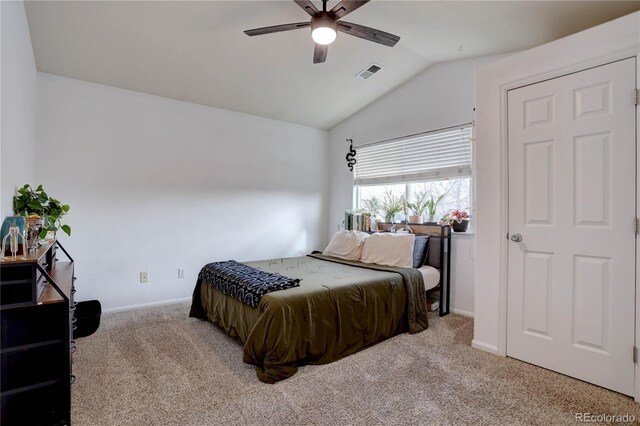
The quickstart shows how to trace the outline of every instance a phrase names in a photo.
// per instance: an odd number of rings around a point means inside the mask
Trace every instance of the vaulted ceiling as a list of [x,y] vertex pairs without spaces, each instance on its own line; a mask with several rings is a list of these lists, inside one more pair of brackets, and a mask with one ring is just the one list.
[[[513,1],[392,1],[374,0],[343,19],[399,35],[400,41],[393,49],[340,33],[329,49],[327,63],[313,65],[313,45],[309,28],[257,37],[247,37],[242,30],[259,27],[308,20],[309,16],[292,1],[123,1],[28,1],[26,7],[37,67],[40,71],[165,97],[326,129],[332,127],[360,109],[435,63],[526,49],[585,29],[640,9],[639,1]],[[380,64],[385,68],[367,81],[354,76],[373,62]]]

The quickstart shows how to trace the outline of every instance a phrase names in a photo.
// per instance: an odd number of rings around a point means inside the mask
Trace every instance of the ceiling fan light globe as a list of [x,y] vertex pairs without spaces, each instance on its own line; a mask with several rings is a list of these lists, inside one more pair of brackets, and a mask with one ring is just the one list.
[[320,26],[312,30],[312,38],[315,43],[322,45],[328,45],[334,42],[336,38],[337,34],[335,29],[327,27]]

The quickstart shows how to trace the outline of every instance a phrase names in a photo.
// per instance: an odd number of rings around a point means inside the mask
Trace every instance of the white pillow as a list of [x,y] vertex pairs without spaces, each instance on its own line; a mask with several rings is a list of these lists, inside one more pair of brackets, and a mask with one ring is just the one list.
[[363,232],[342,230],[344,231],[338,231],[332,238],[329,244],[322,254],[325,255],[348,260],[358,261],[360,258],[363,244],[369,235],[369,234]]
[[412,268],[413,264],[413,254],[415,239],[415,234],[378,233],[370,235],[365,241],[362,250],[360,261],[365,263]]

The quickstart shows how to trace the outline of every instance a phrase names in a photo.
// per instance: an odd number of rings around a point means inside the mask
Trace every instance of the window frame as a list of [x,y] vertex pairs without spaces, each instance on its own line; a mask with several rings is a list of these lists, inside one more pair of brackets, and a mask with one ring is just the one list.
[[352,205],[354,209],[358,210],[362,208],[361,198],[361,188],[369,186],[383,186],[404,184],[404,196],[407,201],[410,191],[409,186],[413,184],[441,181],[464,178],[469,178],[469,204],[468,209],[470,217],[473,217],[475,202],[475,190],[473,173],[475,156],[473,146],[475,127],[473,122],[419,133],[371,143],[355,147],[356,151],[359,148],[396,142],[425,135],[444,132],[459,129],[469,129],[469,156],[470,160],[468,172],[459,175],[449,176],[442,178],[435,177],[424,179],[411,179],[399,181],[379,182],[368,184],[358,183],[356,176],[356,171],[352,172],[354,176],[353,180]]

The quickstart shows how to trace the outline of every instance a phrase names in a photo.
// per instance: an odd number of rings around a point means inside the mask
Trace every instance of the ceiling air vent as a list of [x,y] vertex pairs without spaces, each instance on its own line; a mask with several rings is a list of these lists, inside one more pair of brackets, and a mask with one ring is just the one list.
[[382,66],[374,63],[371,64],[371,65],[357,74],[356,73],[356,77],[361,78],[366,80],[382,69]]

